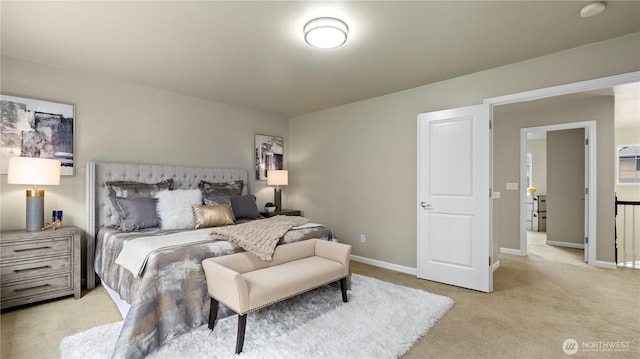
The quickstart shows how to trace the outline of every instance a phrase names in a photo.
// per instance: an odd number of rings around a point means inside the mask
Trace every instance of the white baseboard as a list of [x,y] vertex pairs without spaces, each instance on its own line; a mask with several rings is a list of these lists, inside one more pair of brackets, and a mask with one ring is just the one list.
[[417,276],[417,269],[381,261],[355,255],[351,255],[351,260],[367,264],[374,266],[392,270],[412,275]]
[[[359,256],[355,255],[351,255],[351,260],[367,264],[374,266],[408,274],[412,275],[417,276],[417,269],[409,267],[403,266]],[[604,268],[613,269],[617,268],[616,264],[611,262],[598,261],[594,261],[593,266]],[[520,250],[516,250],[507,248],[501,248],[500,252],[506,254],[518,255],[522,255]],[[497,270],[500,266],[500,261],[498,260],[492,264],[492,271]]]
[[594,260],[592,264],[593,266],[598,267],[610,269],[617,269],[617,265],[615,263],[611,262],[606,262],[602,261]]
[[518,249],[504,248],[500,248],[500,253],[506,254],[523,256],[523,255],[522,251]]
[[565,242],[561,241],[556,241],[546,240],[546,244],[555,246],[572,248],[583,249],[584,249],[584,243]]

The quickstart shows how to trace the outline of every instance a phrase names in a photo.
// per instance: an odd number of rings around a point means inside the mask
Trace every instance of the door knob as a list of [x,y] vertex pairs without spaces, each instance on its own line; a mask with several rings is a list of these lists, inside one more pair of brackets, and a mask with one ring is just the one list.
[[420,204],[422,208],[429,209],[433,209],[431,204],[429,204],[425,202],[421,202]]

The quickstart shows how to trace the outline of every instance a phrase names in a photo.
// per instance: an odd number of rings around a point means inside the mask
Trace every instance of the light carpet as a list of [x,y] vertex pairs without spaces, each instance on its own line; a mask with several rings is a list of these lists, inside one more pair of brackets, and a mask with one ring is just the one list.
[[[270,358],[355,358],[398,358],[411,348],[454,304],[452,299],[420,290],[401,286],[353,273],[348,303],[343,303],[338,285],[329,285],[248,314],[244,347],[240,357],[249,359]],[[182,336],[159,348],[147,357],[153,359],[176,358],[234,358],[237,322],[235,315],[218,321],[213,332],[204,326]],[[62,359],[110,358],[122,323],[118,322],[98,327],[63,338],[60,346]]]

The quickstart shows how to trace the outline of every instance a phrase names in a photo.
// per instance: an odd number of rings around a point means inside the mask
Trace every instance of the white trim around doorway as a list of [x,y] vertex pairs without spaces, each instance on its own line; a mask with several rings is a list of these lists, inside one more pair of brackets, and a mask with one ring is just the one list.
[[578,82],[545,88],[484,99],[483,103],[493,105],[504,105],[508,104],[535,100],[552,97],[576,93],[587,91],[591,91],[640,81],[640,71],[628,73]]

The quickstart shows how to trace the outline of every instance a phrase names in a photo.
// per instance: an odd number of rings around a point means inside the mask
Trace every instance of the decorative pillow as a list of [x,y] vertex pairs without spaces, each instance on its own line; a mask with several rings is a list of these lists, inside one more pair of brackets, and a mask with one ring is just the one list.
[[244,186],[243,180],[236,180],[228,182],[220,183],[215,183],[204,181],[200,181],[199,186],[203,193],[203,197],[217,196],[224,195],[242,195],[243,186]]
[[147,228],[159,227],[161,222],[156,211],[157,199],[153,198],[139,198],[131,199],[116,197],[117,204],[124,214],[117,228],[122,231],[132,231]]
[[[228,194],[213,196],[204,196],[204,193],[203,196],[203,203],[206,205],[228,205],[230,209],[232,206],[230,198]],[[232,211],[231,210],[231,215],[234,222],[235,222],[235,217]]]
[[[173,189],[173,179],[167,179],[167,180],[152,184],[130,181],[109,181],[105,183],[111,203],[118,214],[119,220],[120,222],[127,216],[119,205],[117,199],[120,198],[130,199],[141,198],[153,198],[156,193],[160,191]],[[119,222],[114,224],[119,226]]]
[[156,193],[155,198],[158,198],[157,209],[157,213],[161,220],[161,228],[164,230],[195,228],[195,220],[192,205],[200,205],[202,202],[201,190],[195,189],[191,190],[183,190],[163,191]]
[[192,205],[195,219],[195,228],[215,227],[234,224],[232,216],[231,206],[227,204],[223,204],[219,205]]
[[173,179],[169,179],[153,184],[129,181],[111,181],[105,183],[109,192],[110,197],[114,196],[124,198],[152,198],[157,192],[165,190],[173,190]]
[[231,203],[233,212],[236,219],[254,219],[261,218],[259,211],[256,204],[255,197],[252,195],[243,195],[241,196],[230,196]]

